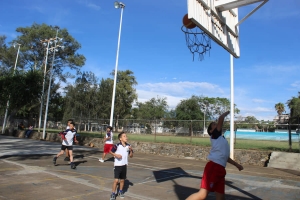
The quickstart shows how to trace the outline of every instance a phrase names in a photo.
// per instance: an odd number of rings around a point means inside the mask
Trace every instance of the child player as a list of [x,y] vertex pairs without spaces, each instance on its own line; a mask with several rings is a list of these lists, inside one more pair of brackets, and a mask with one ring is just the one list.
[[110,153],[110,151],[113,146],[113,138],[112,127],[110,126],[109,125],[106,129],[107,133],[106,131],[106,136],[103,141],[105,142],[104,149],[103,153],[102,158],[99,159],[100,162],[104,162],[106,160],[104,160],[106,156],[106,154]]
[[127,173],[128,157],[128,156],[133,157],[133,151],[131,145],[127,143],[127,136],[125,132],[121,132],[118,136],[118,138],[120,141],[118,144],[114,145],[110,152],[115,158],[114,163],[114,180],[112,188],[112,192],[110,200],[115,200],[116,196],[116,190],[118,182],[119,180],[120,182],[119,191],[118,195],[119,193],[120,198],[124,198],[124,194],[123,189]]
[[68,149],[70,159],[71,163],[71,168],[74,169],[77,167],[73,161],[73,148],[74,136],[76,135],[75,124],[76,123],[72,122],[69,125],[69,129],[62,133],[62,139],[63,139],[62,143],[61,150],[53,159],[53,164],[56,165],[56,161],[59,156],[63,155],[66,149]]
[[226,172],[225,168],[227,162],[235,166],[240,170],[243,170],[243,166],[237,163],[229,157],[230,149],[227,141],[222,135],[222,129],[224,118],[230,113],[228,111],[219,116],[218,123],[214,122],[210,123],[209,127],[208,127],[207,131],[210,136],[211,145],[211,149],[209,154],[207,158],[209,161],[206,165],[203,174],[201,183],[201,187],[199,192],[193,194],[185,200],[205,200],[209,192],[215,192],[217,200],[225,200],[225,178]]

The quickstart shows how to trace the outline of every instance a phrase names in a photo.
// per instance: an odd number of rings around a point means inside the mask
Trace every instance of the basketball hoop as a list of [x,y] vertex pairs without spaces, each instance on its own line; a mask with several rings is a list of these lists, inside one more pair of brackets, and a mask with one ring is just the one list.
[[209,54],[211,47],[211,40],[209,36],[197,26],[189,19],[188,20],[188,15],[186,14],[183,19],[183,25],[181,29],[185,34],[186,44],[190,51],[193,55],[193,62],[194,60],[194,54],[197,53],[198,55],[198,60],[202,61],[204,59],[204,55],[208,52]]

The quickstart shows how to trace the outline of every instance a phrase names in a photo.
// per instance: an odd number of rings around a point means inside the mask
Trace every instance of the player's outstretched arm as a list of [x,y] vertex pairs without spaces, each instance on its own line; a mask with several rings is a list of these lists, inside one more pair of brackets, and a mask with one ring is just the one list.
[[227,162],[233,165],[239,169],[239,171],[243,170],[243,166],[239,164],[233,160],[229,157],[228,158]]
[[231,112],[229,111],[228,111],[224,113],[219,116],[217,127],[217,130],[221,131],[222,129],[223,124],[225,117]]

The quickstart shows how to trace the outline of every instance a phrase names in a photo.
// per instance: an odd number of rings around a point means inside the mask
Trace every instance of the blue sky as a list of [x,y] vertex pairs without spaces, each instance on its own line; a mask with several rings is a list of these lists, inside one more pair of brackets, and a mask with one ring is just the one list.
[[[153,1],[137,0],[123,0],[126,7],[123,14],[123,20],[118,70],[129,70],[133,71],[138,83],[136,87],[139,101],[143,102],[157,96],[166,97],[170,108],[174,108],[181,100],[189,98],[193,95],[230,98],[230,54],[212,41],[211,55],[206,55],[203,61],[193,60],[192,55],[186,46],[184,35],[181,30],[183,16],[187,13],[187,0],[157,0]],[[235,102],[241,111],[240,116],[254,116],[260,120],[272,120],[277,114],[273,106],[279,102],[285,103],[300,91],[300,52],[299,48],[300,40],[300,30],[298,26],[300,18],[300,0],[281,1],[277,0],[271,0],[239,26],[241,57],[234,60],[234,72]],[[58,26],[68,29],[69,32],[83,47],[78,51],[85,56],[87,60],[82,70],[94,72],[98,78],[107,78],[115,67],[117,45],[120,17],[120,11],[113,7],[114,0],[51,0],[2,0],[0,4],[0,34],[8,36],[7,43],[17,37],[16,27],[30,26],[35,22]],[[250,12],[257,4],[239,8],[239,19]]]

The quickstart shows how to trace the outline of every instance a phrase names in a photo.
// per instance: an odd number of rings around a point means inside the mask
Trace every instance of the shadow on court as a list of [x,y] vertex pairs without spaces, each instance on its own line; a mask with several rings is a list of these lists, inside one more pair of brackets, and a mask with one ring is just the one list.
[[[200,186],[202,177],[192,175],[186,172],[180,167],[175,167],[177,168],[172,168],[155,171],[153,171],[153,173],[157,183],[168,181],[172,181],[174,183],[173,188],[174,186],[174,191],[179,199],[185,199],[190,196],[190,195],[199,191],[199,189],[183,186],[177,183],[176,179],[185,177],[190,178],[194,178],[199,180],[199,184]],[[230,195],[228,194],[226,195],[226,199],[230,199],[234,200],[236,199],[243,200],[247,200],[251,199],[256,200],[260,200],[262,199],[258,197],[233,185],[234,184],[230,181],[226,181],[225,184],[230,187],[242,193],[246,196],[249,196],[247,197],[238,197],[234,195]],[[215,197],[214,193],[210,193],[207,198],[207,200],[211,200],[216,198]]]

